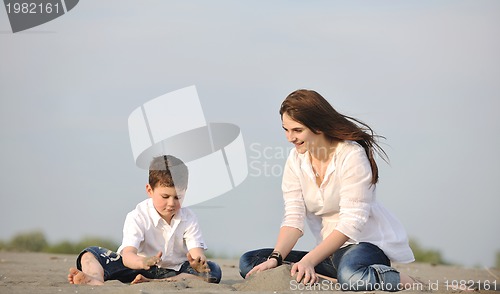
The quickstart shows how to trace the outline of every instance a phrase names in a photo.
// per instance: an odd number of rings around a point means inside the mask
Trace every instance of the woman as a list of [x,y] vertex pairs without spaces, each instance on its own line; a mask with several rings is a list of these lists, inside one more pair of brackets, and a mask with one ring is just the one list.
[[[376,290],[396,291],[412,285],[417,281],[409,276],[401,273],[391,267],[391,262],[407,263],[414,261],[414,256],[409,246],[407,236],[400,222],[377,202],[375,195],[375,187],[378,180],[378,169],[374,157],[375,151],[385,159],[386,155],[382,148],[376,143],[376,136],[368,125],[339,113],[317,92],[310,90],[297,90],[290,94],[281,105],[280,112],[283,127],[288,141],[295,145],[288,158],[284,170],[282,186],[285,208],[285,214],[275,247],[247,252],[240,258],[240,274],[244,277],[279,266],[284,262],[293,263],[290,274],[296,277],[296,282],[313,283],[320,281],[318,274],[336,279],[343,290],[365,291]],[[303,234],[306,219],[313,234],[317,238],[318,244],[311,252],[305,252],[292,250],[298,240]]]

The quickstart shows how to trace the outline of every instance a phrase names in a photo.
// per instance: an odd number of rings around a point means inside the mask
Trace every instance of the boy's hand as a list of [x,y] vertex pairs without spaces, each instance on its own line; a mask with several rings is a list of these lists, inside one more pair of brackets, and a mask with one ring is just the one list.
[[202,273],[210,272],[210,269],[207,263],[206,256],[201,252],[199,252],[196,250],[191,253],[192,252],[188,252],[186,256],[187,256],[188,261],[193,269],[195,269],[197,272]]
[[148,270],[149,270],[151,266],[154,266],[160,263],[161,261],[162,251],[159,251],[156,256],[144,257],[143,260],[143,269]]

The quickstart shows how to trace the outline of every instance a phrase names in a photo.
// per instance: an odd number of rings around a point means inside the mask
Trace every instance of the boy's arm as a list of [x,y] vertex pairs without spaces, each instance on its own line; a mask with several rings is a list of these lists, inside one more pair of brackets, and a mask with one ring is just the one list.
[[200,273],[206,273],[210,272],[210,268],[207,262],[206,257],[204,254],[204,248],[197,247],[193,247],[195,248],[190,249],[187,254],[187,258],[189,262],[191,267]]
[[200,261],[198,262],[205,263],[206,261],[206,257],[204,254],[204,249],[202,248],[197,247],[195,248],[190,249],[187,255],[188,261],[191,262],[195,260]]
[[123,264],[127,267],[131,269],[143,269],[148,270],[152,266],[156,265],[161,262],[161,256],[163,252],[159,251],[156,256],[144,257],[137,255],[137,248],[132,246],[128,246],[122,249],[121,255],[123,259]]

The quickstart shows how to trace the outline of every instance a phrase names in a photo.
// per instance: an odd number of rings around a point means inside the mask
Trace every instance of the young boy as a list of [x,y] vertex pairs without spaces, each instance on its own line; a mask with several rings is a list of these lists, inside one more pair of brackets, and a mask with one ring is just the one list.
[[123,230],[123,241],[116,253],[101,247],[88,247],[81,252],[77,259],[77,268],[70,268],[68,278],[69,283],[76,284],[102,285],[106,280],[119,280],[125,283],[136,283],[162,280],[173,281],[189,278],[197,278],[214,283],[219,283],[222,275],[220,267],[215,263],[207,260],[204,251],[206,249],[196,217],[190,209],[180,207],[188,184],[188,169],[182,161],[172,155],[154,157],[150,165],[149,172],[149,181],[145,188],[149,198],[139,203],[134,210],[127,214]]

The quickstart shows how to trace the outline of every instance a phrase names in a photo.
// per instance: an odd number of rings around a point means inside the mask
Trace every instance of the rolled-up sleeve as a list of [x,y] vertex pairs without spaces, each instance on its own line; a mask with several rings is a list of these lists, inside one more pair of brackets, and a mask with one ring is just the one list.
[[143,235],[145,230],[142,224],[145,222],[141,222],[140,217],[135,211],[128,213],[124,224],[123,231],[123,236],[122,243],[117,251],[120,255],[124,248],[129,246],[134,247],[139,250],[140,245],[144,240],[145,236]]
[[287,226],[299,229],[302,232],[304,232],[304,227],[306,211],[301,188],[300,181],[294,170],[294,159],[293,154],[288,159],[285,165],[282,183],[282,189],[284,201],[284,208],[285,212],[281,227]]
[[340,231],[351,239],[357,241],[364,227],[370,216],[371,206],[374,196],[374,185],[371,185],[372,174],[370,164],[364,150],[360,147],[345,157],[345,159],[342,163],[339,173],[341,177],[340,198],[339,207],[340,205],[339,222],[336,227],[336,230]]
[[189,213],[189,217],[186,226],[183,238],[184,237],[185,240],[187,249],[190,250],[194,248],[201,248],[205,250],[207,249],[207,247],[203,239],[202,234],[197,218],[193,213]]

